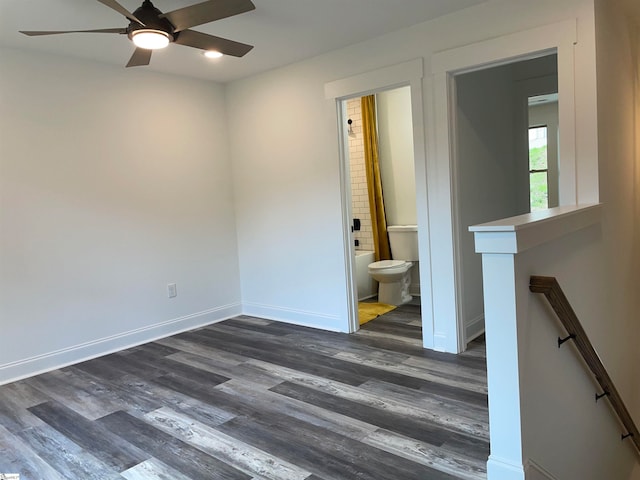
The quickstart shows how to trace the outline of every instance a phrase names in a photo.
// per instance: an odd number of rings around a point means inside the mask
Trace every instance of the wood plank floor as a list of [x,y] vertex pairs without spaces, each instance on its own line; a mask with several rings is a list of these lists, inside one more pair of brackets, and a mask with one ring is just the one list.
[[0,473],[19,473],[21,480],[32,479],[172,479],[375,480],[486,479],[486,460],[489,454],[485,345],[475,341],[468,352],[457,356],[422,350],[418,305],[405,305],[378,318],[353,335],[331,333],[244,316],[0,387]]

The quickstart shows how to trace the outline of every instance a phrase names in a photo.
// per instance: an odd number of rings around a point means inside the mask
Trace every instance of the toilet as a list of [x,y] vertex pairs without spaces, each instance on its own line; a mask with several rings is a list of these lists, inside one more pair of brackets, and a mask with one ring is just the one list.
[[368,271],[372,278],[379,281],[378,302],[391,305],[400,305],[409,302],[412,298],[409,292],[411,281],[411,269],[414,262],[418,261],[418,248],[417,225],[387,226],[389,240],[393,259],[375,262],[368,265]]

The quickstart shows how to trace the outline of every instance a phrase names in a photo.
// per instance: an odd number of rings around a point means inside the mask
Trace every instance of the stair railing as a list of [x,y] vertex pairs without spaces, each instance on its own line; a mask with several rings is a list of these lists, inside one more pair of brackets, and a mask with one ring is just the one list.
[[544,294],[568,334],[565,338],[558,338],[558,347],[572,339],[578,351],[593,374],[603,393],[596,392],[595,397],[596,403],[605,396],[626,430],[621,436],[622,441],[629,438],[633,441],[638,453],[640,453],[640,434],[631,416],[613,382],[588,337],[575,313],[555,277],[534,276],[530,277],[530,292]]

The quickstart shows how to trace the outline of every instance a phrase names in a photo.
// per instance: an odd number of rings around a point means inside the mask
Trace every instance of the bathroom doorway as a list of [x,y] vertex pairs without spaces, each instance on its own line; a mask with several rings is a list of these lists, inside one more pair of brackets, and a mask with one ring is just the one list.
[[[422,342],[421,328],[420,275],[417,247],[417,210],[411,91],[409,86],[378,91],[364,98],[369,104],[363,104],[363,97],[354,97],[342,101],[341,109],[346,122],[344,130],[346,135],[344,158],[347,165],[349,187],[345,193],[345,201],[351,209],[348,227],[351,231],[354,296],[353,303],[358,305],[355,330],[367,322],[373,322],[390,311],[393,306],[394,314],[383,318],[396,317],[416,328]],[[408,261],[405,265],[408,270],[395,288],[400,292],[398,299],[382,301],[390,295],[378,298],[379,284],[369,273],[368,266],[377,260],[393,260],[397,262]],[[394,246],[390,245],[387,231],[391,230],[391,245],[398,236],[399,225],[415,232],[403,233],[415,236],[415,254],[394,254]],[[376,154],[372,158],[371,149],[376,149]],[[374,169],[379,173],[379,177],[373,174]],[[401,250],[396,245],[396,253]]]

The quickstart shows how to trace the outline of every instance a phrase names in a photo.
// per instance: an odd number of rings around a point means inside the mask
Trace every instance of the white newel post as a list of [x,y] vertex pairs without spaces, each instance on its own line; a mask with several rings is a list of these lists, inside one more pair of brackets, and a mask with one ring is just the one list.
[[474,235],[476,252],[482,254],[483,281],[486,335],[490,433],[491,453],[487,464],[488,480],[525,480],[527,473],[527,459],[523,444],[522,401],[523,362],[519,352],[526,340],[519,328],[524,324],[527,314],[528,278],[518,271],[518,255],[525,251],[582,228],[595,222],[599,217],[601,208],[597,205],[560,207],[475,226],[468,228]]
[[491,453],[487,466],[489,480],[524,480],[523,458],[521,424],[520,381],[518,355],[517,304],[515,277],[515,253],[483,253],[482,258],[484,293],[488,383],[489,400]]

